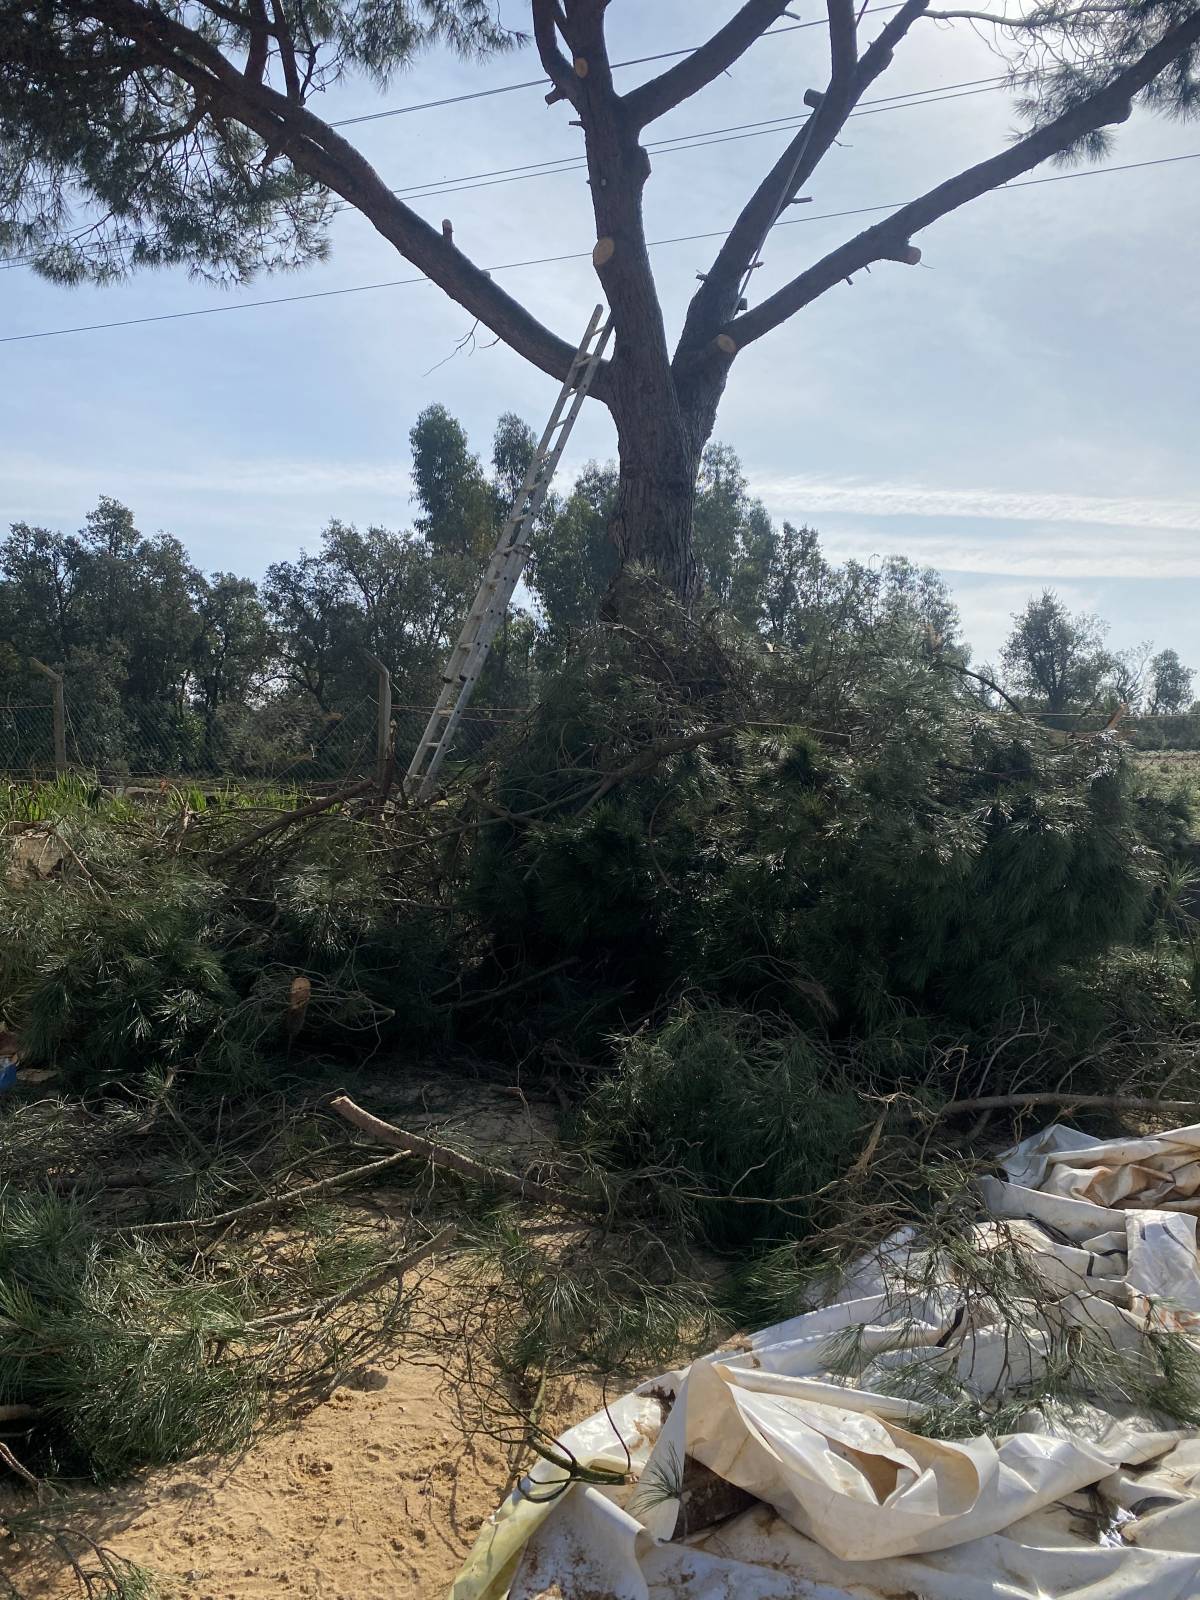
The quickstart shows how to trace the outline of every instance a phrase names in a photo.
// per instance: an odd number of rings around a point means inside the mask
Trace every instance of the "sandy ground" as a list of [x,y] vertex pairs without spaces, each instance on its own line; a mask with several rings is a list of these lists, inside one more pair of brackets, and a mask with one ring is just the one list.
[[[196,1600],[246,1600],[293,1595],[332,1600],[431,1600],[445,1595],[485,1515],[500,1498],[509,1469],[503,1447],[486,1438],[466,1438],[454,1401],[438,1369],[402,1360],[393,1369],[367,1368],[296,1424],[263,1436],[240,1460],[151,1473],[128,1485],[73,1500],[69,1521],[125,1558],[150,1568],[167,1594],[194,1596]],[[27,1554],[10,1548],[0,1555],[0,1572],[30,1600],[62,1600],[81,1591],[59,1557]],[[556,1426],[583,1415],[596,1403],[584,1387],[567,1386],[555,1399]]]
[[[325,1401],[289,1424],[262,1434],[243,1456],[154,1471],[109,1489],[73,1494],[62,1520],[155,1575],[163,1595],[209,1600],[252,1600],[290,1595],[338,1600],[438,1600],[446,1594],[482,1522],[504,1493],[511,1466],[504,1445],[475,1430],[441,1368],[401,1355],[392,1364],[357,1371]],[[446,1074],[409,1088],[407,1103],[368,1092],[365,1099],[390,1114],[399,1104],[409,1125],[453,1132],[459,1145],[516,1168],[553,1145],[554,1118],[506,1092],[457,1083]],[[24,1600],[75,1600],[82,1592],[65,1562],[44,1547],[26,1552],[0,1539],[0,1593],[12,1582]],[[548,1395],[542,1422],[555,1432],[599,1407],[600,1391],[585,1383],[565,1383]],[[442,1279],[443,1308],[458,1300],[452,1284]],[[386,1192],[374,1191],[375,1210],[388,1210]],[[409,1200],[399,1195],[395,1213],[403,1215]]]

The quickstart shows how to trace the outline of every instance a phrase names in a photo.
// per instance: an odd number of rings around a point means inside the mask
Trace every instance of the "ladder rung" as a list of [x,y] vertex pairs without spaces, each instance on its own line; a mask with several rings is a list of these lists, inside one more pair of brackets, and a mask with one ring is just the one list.
[[416,783],[419,799],[429,795],[443,760],[453,743],[458,723],[509,605],[531,546],[524,532],[540,511],[572,426],[580,411],[596,365],[611,334],[611,319],[601,323],[602,309],[597,306],[570,365],[549,423],[486,567],[480,587],[442,677],[443,691],[409,766],[408,779]]

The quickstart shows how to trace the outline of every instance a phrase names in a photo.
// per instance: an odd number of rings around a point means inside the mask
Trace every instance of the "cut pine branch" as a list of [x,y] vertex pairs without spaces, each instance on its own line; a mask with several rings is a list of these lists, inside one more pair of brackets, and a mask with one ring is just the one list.
[[947,1102],[938,1109],[936,1115],[940,1118],[983,1111],[1014,1109],[1030,1109],[1043,1106],[1061,1106],[1192,1115],[1200,1111],[1200,1100],[1165,1100],[1152,1096],[1139,1096],[1079,1093],[1064,1090],[1049,1092],[1035,1092],[977,1097]]
[[743,731],[739,724],[719,724],[709,728],[697,730],[691,733],[655,742],[643,750],[625,765],[606,774],[577,808],[580,814],[587,811],[621,783],[647,772],[660,762],[672,756],[708,743],[718,742]]
[[592,1197],[525,1178],[503,1169],[490,1166],[441,1144],[399,1128],[367,1112],[346,1095],[340,1095],[329,1101],[329,1109],[377,1142],[391,1146],[433,1166],[456,1174],[484,1187],[570,1211],[596,1212],[603,1208]]
[[344,1305],[366,1297],[392,1282],[400,1280],[417,1266],[449,1247],[457,1235],[457,1227],[451,1224],[444,1227],[432,1238],[420,1246],[363,1276],[344,1290],[319,1302],[257,1319],[246,1325],[246,1331],[254,1334],[274,1331],[308,1321],[324,1320]]
[[367,779],[331,795],[314,801],[304,806],[283,814],[256,829],[211,859],[211,866],[219,866],[241,854],[247,849],[264,839],[297,823],[319,815],[341,804],[366,793],[374,787],[374,779]]
[[228,1210],[211,1217],[168,1221],[135,1225],[128,1231],[161,1233],[183,1232],[225,1225],[265,1215],[371,1178],[405,1160],[404,1154],[397,1153],[314,1182]]

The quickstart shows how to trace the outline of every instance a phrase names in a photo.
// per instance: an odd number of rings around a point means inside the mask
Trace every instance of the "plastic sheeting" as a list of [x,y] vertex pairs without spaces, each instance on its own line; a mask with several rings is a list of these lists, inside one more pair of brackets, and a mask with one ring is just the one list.
[[[1179,1600],[1200,1595],[1200,1432],[1163,1422],[1128,1375],[1150,1371],[1149,1350],[1168,1334],[1200,1355],[1200,1274],[1195,1230],[1200,1200],[1200,1125],[1150,1137],[1107,1142],[1056,1125],[1020,1143],[1002,1159],[1004,1178],[983,1180],[988,1212],[969,1240],[975,1260],[995,1259],[1005,1293],[990,1295],[907,1232],[847,1274],[836,1301],[649,1383],[561,1436],[580,1465],[627,1471],[627,1483],[609,1488],[578,1482],[550,1496],[563,1471],[542,1460],[485,1526],[451,1596],[457,1600],[811,1600],[880,1595],[926,1600],[1117,1600]],[[955,1393],[991,1407],[1038,1385],[1078,1350],[1084,1396],[1028,1410],[996,1437],[937,1438],[911,1426],[928,1413],[918,1394]],[[1094,1381],[1083,1370],[1099,1351],[1103,1357]]]

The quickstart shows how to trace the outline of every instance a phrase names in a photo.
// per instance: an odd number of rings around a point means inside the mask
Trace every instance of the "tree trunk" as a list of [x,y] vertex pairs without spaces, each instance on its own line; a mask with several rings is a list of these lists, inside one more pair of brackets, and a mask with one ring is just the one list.
[[651,570],[667,590],[688,606],[699,591],[699,576],[693,551],[693,518],[700,447],[689,440],[678,417],[664,418],[657,408],[639,408],[635,417],[618,419],[619,465],[616,507],[608,528],[620,557],[622,571],[634,564]]

